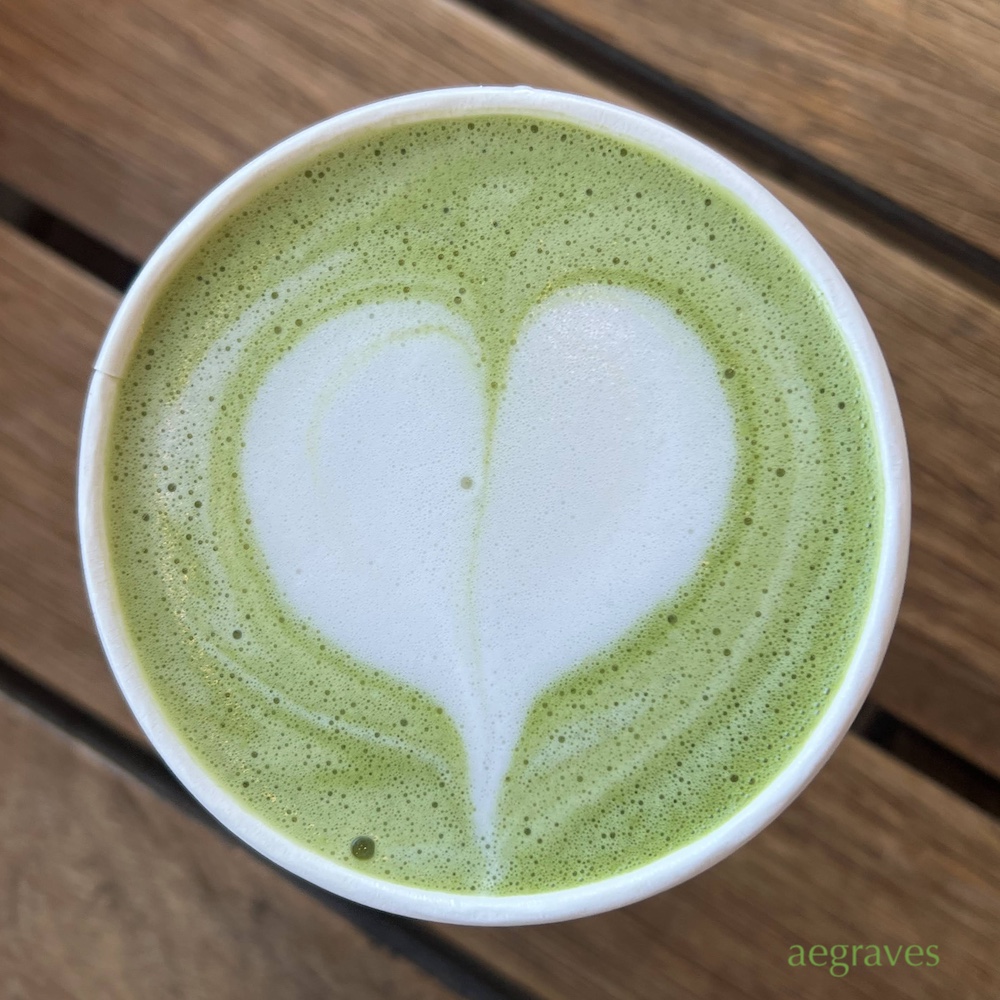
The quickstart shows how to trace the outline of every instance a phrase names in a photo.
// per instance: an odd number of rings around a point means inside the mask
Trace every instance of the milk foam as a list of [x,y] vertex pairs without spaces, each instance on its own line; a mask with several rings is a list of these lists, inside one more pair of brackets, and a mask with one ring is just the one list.
[[[778,775],[832,698],[864,623],[879,546],[880,472],[865,392],[832,315],[797,262],[750,212],[724,191],[657,153],[563,121],[498,114],[407,124],[361,134],[274,178],[191,252],[152,306],[118,389],[108,459],[106,515],[115,588],[135,655],[168,722],[225,793],[280,834],[331,861],[380,880],[453,892],[517,894],[578,886],[639,868],[717,828]],[[726,434],[698,427],[723,393],[737,460],[727,491],[710,485]],[[255,431],[264,386],[302,357],[302,372]],[[708,543],[687,535],[680,497],[700,491]],[[709,379],[698,410],[672,408],[671,385],[698,386]],[[250,497],[249,452],[260,448],[262,503]],[[710,531],[708,498],[725,495],[725,513]],[[373,839],[375,854],[361,860],[350,849],[359,836]],[[271,557],[282,531],[291,538],[284,568]],[[625,473],[639,462],[659,471],[637,480]],[[334,477],[331,456],[352,474]]]
[[458,727],[467,749],[477,831],[488,840],[504,776],[532,703],[554,680],[616,639],[691,576],[724,515],[736,462],[733,421],[714,361],[695,333],[661,302],[634,290],[588,284],[556,292],[528,315],[517,338],[505,384],[492,413],[475,330],[441,305],[417,301],[357,307],[330,319],[299,341],[264,379],[246,423],[243,477],[254,529],[277,584],[293,607],[350,654],[410,684],[442,704]]

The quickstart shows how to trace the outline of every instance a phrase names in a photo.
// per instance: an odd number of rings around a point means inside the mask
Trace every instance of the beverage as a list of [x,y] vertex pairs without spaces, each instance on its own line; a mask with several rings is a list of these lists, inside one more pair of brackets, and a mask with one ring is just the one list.
[[537,111],[470,110],[363,128],[274,173],[221,215],[157,289],[116,392],[103,488],[113,581],[131,652],[162,716],[209,779],[263,826],[339,867],[392,883],[447,893],[506,896],[567,890],[633,872],[707,836],[752,802],[798,754],[837,694],[870,614],[882,544],[884,479],[870,397],[836,318],[810,273],[762,220],[725,187],[642,143]]

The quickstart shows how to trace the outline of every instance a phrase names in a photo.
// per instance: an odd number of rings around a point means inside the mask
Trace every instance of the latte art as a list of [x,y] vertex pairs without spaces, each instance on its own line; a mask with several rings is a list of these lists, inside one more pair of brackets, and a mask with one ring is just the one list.
[[866,618],[878,551],[882,501],[871,416],[858,374],[825,301],[782,243],[731,194],[654,151],[562,120],[492,113],[406,123],[347,137],[247,196],[175,271],[152,306],[117,392],[108,460],[107,517],[113,580],[135,656],[167,721],[223,791],[273,829],[339,866],[401,884],[457,892],[517,895],[586,884],[646,865],[718,827],[758,794],[795,754],[836,690]]
[[531,704],[551,682],[622,635],[691,575],[722,519],[736,460],[731,416],[711,357],[694,333],[656,299],[631,290],[585,286],[561,291],[532,311],[519,334],[504,387],[490,407],[479,341],[467,323],[438,306],[421,302],[359,307],[338,316],[303,339],[272,369],[252,406],[247,425],[243,472],[252,519],[270,570],[290,604],[337,645],[434,698],[458,726],[468,757],[476,829],[489,841],[500,789]]

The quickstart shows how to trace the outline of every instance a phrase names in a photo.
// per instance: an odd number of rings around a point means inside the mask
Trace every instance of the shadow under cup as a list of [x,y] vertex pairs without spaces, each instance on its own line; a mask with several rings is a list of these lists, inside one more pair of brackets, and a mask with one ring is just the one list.
[[[180,222],[153,254],[129,290],[111,324],[95,368],[84,417],[79,478],[79,519],[86,581],[100,636],[115,676],[135,716],[165,762],[206,809],[255,850],[310,882],[363,904],[414,917],[466,924],[529,924],[585,916],[637,901],[685,880],[728,855],[773,820],[809,782],[842,739],[874,680],[894,624],[902,590],[909,534],[909,481],[903,428],[891,381],[873,334],[849,287],[825,253],[798,221],[762,187],[736,166],[690,137],[645,116],[587,98],[524,88],[462,88],[402,96],[354,110],[307,128],[259,156],[219,185]],[[377,878],[321,855],[268,825],[218,783],[183,742],[164,713],[135,654],[115,583],[107,518],[107,458],[117,395],[150,307],[186,258],[219,223],[297,164],[306,163],[328,149],[374,129],[444,118],[492,114],[517,114],[564,122],[660,153],[727,191],[781,240],[809,276],[839,326],[869,403],[879,468],[883,517],[871,601],[852,657],[814,726],[777,775],[730,817],[704,835],[641,867],[572,888],[508,895],[490,895],[425,889]]]

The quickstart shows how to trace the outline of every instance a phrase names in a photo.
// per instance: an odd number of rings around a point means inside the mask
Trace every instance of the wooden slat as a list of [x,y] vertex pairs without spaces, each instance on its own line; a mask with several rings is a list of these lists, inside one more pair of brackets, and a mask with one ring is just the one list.
[[1000,7],[991,0],[926,0],[919,2],[876,0],[694,0],[543,0],[544,6],[718,102],[990,252],[1000,255],[1000,204],[996,180],[1000,168]]
[[[446,0],[372,0],[363,7],[292,0],[277,6],[263,0],[177,4],[170,0],[106,0],[99,13],[66,0],[0,0],[7,26],[0,44],[0,171],[46,203],[129,253],[142,255],[198,194],[254,151],[316,118],[394,91],[465,82],[526,82],[629,102],[481,17]],[[993,612],[1000,595],[1000,523],[994,499],[1000,486],[1000,306],[764,175],[762,179],[809,225],[838,262],[871,317],[896,378],[909,431],[916,492],[912,569],[898,637],[878,683],[877,696],[888,709],[985,767],[1000,774],[1000,617]],[[46,474],[68,474],[54,459]]]
[[0,995],[11,1000],[114,1000],[195,998],[265,1000],[287,997],[356,1000],[446,1000],[455,996],[410,963],[371,943],[360,931],[244,851],[182,813],[81,746],[0,696]]
[[75,512],[75,471],[78,431],[89,374],[103,331],[117,303],[118,295],[25,237],[0,224],[0,526],[0,653],[136,738],[141,734],[106,667],[88,608],[79,562]]
[[[875,1000],[982,1000],[1000,995],[1000,826],[994,820],[872,747],[850,736],[824,771],[795,804],[758,838],[710,871],[677,888],[623,910],[567,924],[507,931],[441,927],[440,932],[485,960],[501,965],[542,997],[557,1000],[599,997],[603,1000],[758,1000],[775,997],[820,1000],[848,997]],[[890,966],[883,952],[881,967],[863,967],[865,951],[858,952],[859,967],[834,977],[829,969],[789,967],[788,960],[794,945],[880,945],[937,944],[941,962],[933,968]]]

